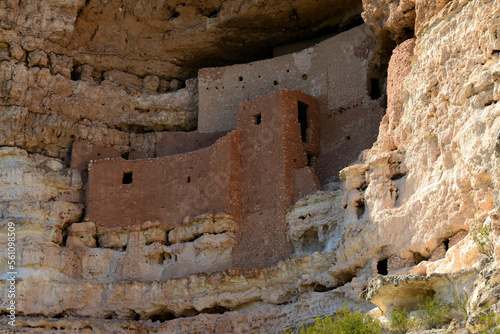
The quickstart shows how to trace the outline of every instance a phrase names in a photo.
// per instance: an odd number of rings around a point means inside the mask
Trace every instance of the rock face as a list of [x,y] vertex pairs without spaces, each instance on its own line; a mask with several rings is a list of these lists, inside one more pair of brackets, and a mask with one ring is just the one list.
[[[461,332],[478,332],[478,310],[500,311],[500,221],[500,178],[499,37],[500,7],[497,1],[481,0],[422,1],[363,1],[363,20],[373,29],[381,48],[367,60],[379,74],[381,95],[387,92],[387,108],[372,147],[355,159],[346,159],[338,179],[324,185],[326,189],[298,200],[286,214],[286,230],[294,253],[273,266],[212,272],[211,262],[195,262],[206,257],[226,259],[234,244],[235,217],[211,214],[188,218],[168,232],[152,220],[128,228],[112,229],[84,221],[85,165],[70,170],[65,162],[71,143],[79,139],[98,146],[113,146],[112,157],[128,154],[151,158],[163,149],[183,154],[181,145],[169,142],[165,131],[195,129],[198,109],[197,81],[187,79],[203,66],[224,65],[262,58],[274,45],[311,32],[308,37],[345,24],[360,11],[360,3],[347,4],[303,1],[273,3],[265,1],[152,2],[90,1],[7,2],[0,4],[1,109],[0,188],[1,235],[7,235],[8,222],[15,222],[18,275],[16,305],[17,332],[34,333],[58,332],[133,333],[142,332],[195,333],[275,332],[307,322],[309,318],[333,313],[347,301],[367,312],[377,306],[384,312],[403,306],[411,309],[422,291],[454,302],[457,290],[465,296],[468,315]],[[488,228],[488,249],[481,249],[473,238],[477,226]],[[9,290],[7,257],[0,257],[2,296]],[[181,262],[174,275],[161,275],[170,258]],[[203,273],[189,275],[184,268],[205,265]],[[1,298],[0,309],[6,315],[9,300]],[[0,248],[5,254],[7,238],[0,238]],[[6,322],[0,323],[1,329],[13,330]],[[195,138],[212,141],[198,132]],[[190,142],[186,147],[200,147]]]
[[[305,0],[283,3],[271,1],[250,1],[246,0],[230,1],[211,0],[138,2],[118,0],[107,1],[101,0],[77,1],[52,0],[41,3],[34,0],[24,2],[8,1],[1,5],[2,30],[0,39],[4,44],[4,58],[11,48],[17,56],[37,50],[37,56],[31,56],[34,62],[45,65],[55,57],[60,59],[57,63],[71,64],[70,71],[74,76],[96,74],[111,71],[107,76],[139,82],[135,76],[144,77],[151,75],[161,76],[161,80],[167,80],[173,89],[178,84],[171,79],[186,79],[202,67],[254,60],[260,57],[270,57],[274,46],[320,34],[331,33],[357,22],[361,11],[361,1],[346,2],[340,1],[311,3]],[[118,71],[127,72],[128,76]]]

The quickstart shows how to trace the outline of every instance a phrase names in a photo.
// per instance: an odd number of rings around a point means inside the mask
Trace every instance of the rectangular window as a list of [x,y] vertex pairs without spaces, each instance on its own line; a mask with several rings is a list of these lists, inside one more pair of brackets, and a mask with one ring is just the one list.
[[258,125],[261,124],[262,118],[260,113],[253,116],[254,125]]
[[303,142],[307,142],[308,122],[308,115],[307,113],[309,105],[306,104],[300,101],[298,101],[298,119],[301,129],[301,137]]
[[126,171],[123,173],[122,184],[131,184],[133,180],[133,175],[132,171]]

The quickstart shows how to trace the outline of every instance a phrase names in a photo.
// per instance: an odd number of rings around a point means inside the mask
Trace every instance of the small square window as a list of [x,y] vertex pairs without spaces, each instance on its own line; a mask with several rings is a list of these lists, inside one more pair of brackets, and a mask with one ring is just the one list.
[[133,180],[133,175],[132,171],[125,171],[123,174],[122,184],[131,184]]
[[253,118],[254,124],[257,125],[261,124],[262,118],[261,114],[260,113],[253,116]]

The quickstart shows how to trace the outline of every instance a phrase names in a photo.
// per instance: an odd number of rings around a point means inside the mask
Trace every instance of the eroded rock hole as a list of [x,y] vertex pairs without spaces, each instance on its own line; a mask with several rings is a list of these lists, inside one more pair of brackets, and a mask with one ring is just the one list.
[[424,257],[421,253],[417,252],[413,254],[414,260],[415,258],[415,263],[418,264],[421,262],[429,259],[429,257]]
[[163,322],[175,319],[176,318],[175,315],[167,310],[161,310],[156,313],[148,317],[148,320],[150,320],[154,322],[157,321]]
[[217,17],[219,13],[219,9],[215,9],[206,16],[209,18],[213,18]]
[[129,315],[125,318],[137,321],[141,318],[139,314],[133,310],[131,310]]
[[298,119],[301,129],[301,137],[303,142],[307,142],[308,122],[308,111],[309,105],[303,102],[299,101],[298,102]]
[[325,286],[320,284],[315,284],[313,288],[313,291],[318,292],[325,292],[333,290],[335,288]]
[[124,172],[123,173],[122,184],[131,184],[133,180],[133,175],[132,171],[126,171]]
[[356,210],[357,218],[360,219],[364,215],[365,211],[365,206],[364,202],[358,202],[357,205]]
[[315,252],[319,252],[323,250],[325,246],[324,243],[319,240],[318,232],[316,228],[311,228],[304,233],[301,238],[302,246],[302,251],[306,254],[311,254]]
[[110,320],[111,319],[117,319],[118,317],[116,313],[116,311],[115,313],[114,311],[110,313],[105,316],[104,319]]
[[221,306],[215,306],[215,307],[203,309],[200,313],[205,314],[222,314],[230,310],[226,308]]
[[71,80],[76,81],[80,80],[81,78],[81,70],[78,66],[74,66],[71,71]]
[[62,318],[67,314],[64,312],[57,314],[52,317],[57,319],[59,318]]
[[384,276],[388,274],[388,258],[381,260],[378,261],[377,266],[377,270],[378,274],[383,275],[385,275]]
[[398,173],[394,174],[391,178],[391,180],[398,180],[405,176],[405,174],[403,173]]
[[191,176],[188,175],[186,179],[187,183],[191,183]]
[[443,242],[444,248],[445,246],[445,251],[448,251],[449,247],[450,239],[448,238],[449,239],[445,239]]
[[156,264],[161,265],[163,264],[166,258],[165,253],[163,253],[159,255],[158,258],[155,259],[151,261],[152,264]]
[[62,240],[61,245],[62,247],[66,247],[67,243],[68,235],[68,227],[67,227],[62,230]]

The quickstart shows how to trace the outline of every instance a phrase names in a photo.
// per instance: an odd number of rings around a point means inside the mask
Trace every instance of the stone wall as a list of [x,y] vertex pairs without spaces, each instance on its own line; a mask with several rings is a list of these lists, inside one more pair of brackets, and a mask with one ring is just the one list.
[[[126,160],[121,158],[105,159],[105,155],[115,152],[111,149],[93,148],[80,143],[74,146],[74,168],[83,168],[86,158],[94,158],[89,167],[85,221],[95,223],[98,227],[111,228],[117,227],[125,229],[151,221],[158,225],[164,233],[181,226],[187,217],[213,212],[224,212],[233,217],[237,227],[231,232],[238,232],[230,264],[227,258],[216,263],[211,259],[206,259],[216,268],[250,267],[271,265],[287,257],[292,251],[291,243],[287,239],[285,216],[287,210],[299,196],[304,196],[321,188],[312,168],[320,152],[318,102],[312,97],[297,90],[293,91],[280,90],[274,93],[242,104],[239,111],[237,129],[219,139],[211,146],[190,152],[151,159]],[[196,146],[195,137],[202,142],[219,137],[220,133],[208,134],[195,132],[186,134],[185,138],[193,140],[188,144]],[[190,273],[203,271],[206,265],[181,269]],[[179,265],[189,262],[186,257]],[[170,266],[169,276],[175,266]]]
[[323,182],[330,179],[338,180],[338,173],[345,165],[345,161],[355,160],[362,150],[370,147],[376,138],[379,121],[383,114],[383,109],[377,100],[381,95],[384,83],[384,77],[374,69],[370,61],[373,56],[376,45],[373,34],[365,24],[337,35],[303,51],[253,63],[214,68],[207,68],[199,71],[199,105],[198,128],[199,132],[227,131],[236,128],[236,114],[240,103],[259,97],[279,89],[298,89],[317,98],[319,102],[321,129],[321,153],[317,168],[318,175]]
[[[361,155],[358,162],[341,171],[341,187],[300,198],[289,211],[285,221],[294,254],[270,267],[206,272],[228,258],[227,254],[234,251],[241,224],[222,212],[189,218],[170,230],[153,221],[126,228],[108,228],[81,221],[85,206],[77,202],[83,188],[78,171],[64,168],[64,161],[33,153],[37,152],[64,157],[64,151],[74,139],[84,139],[102,146],[113,145],[123,154],[131,147],[153,153],[159,133],[130,133],[107,131],[100,121],[84,118],[108,107],[101,106],[102,96],[119,101],[121,93],[129,102],[144,97],[119,85],[110,90],[90,89],[88,103],[100,109],[82,108],[82,115],[70,120],[43,108],[58,94],[45,94],[60,89],[71,95],[67,107],[83,96],[87,86],[77,79],[74,94],[66,91],[69,81],[43,80],[49,71],[39,68],[41,57],[33,55],[32,75],[12,77],[8,62],[3,60],[2,92],[17,95],[21,82],[28,82],[33,99],[5,98],[2,111],[5,145],[26,147],[30,152],[14,147],[0,147],[0,231],[6,236],[8,222],[15,222],[17,237],[17,329],[18,333],[135,333],[139,332],[214,333],[276,332],[308,322],[311,318],[332,314],[346,303],[382,316],[370,302],[360,300],[360,292],[368,286],[366,297],[385,309],[400,305],[412,306],[422,290],[466,307],[467,319],[453,321],[450,327],[437,332],[481,332],[477,322],[483,310],[499,314],[500,250],[499,189],[499,95],[500,7],[498,1],[483,0],[419,1],[392,1],[364,0],[364,16],[389,54],[394,53],[389,67],[388,109],[375,144]],[[225,32],[240,38],[230,27],[250,22],[259,14],[269,18],[290,3],[280,1],[276,11],[266,11],[273,2],[230,1],[221,11],[227,20],[215,17],[192,28],[185,28],[195,6],[177,6],[182,19],[168,23],[180,25],[173,36],[183,36],[187,46],[174,56],[191,55],[189,45],[201,39],[189,39],[189,34],[207,29],[216,34],[226,23],[229,27]],[[27,52],[33,40],[25,36],[30,30],[17,31],[18,23],[34,26],[32,34],[38,34],[37,21],[25,20],[23,15],[16,16],[20,4],[32,4],[26,11],[46,18],[59,11],[39,10],[64,1],[24,2],[10,1],[1,34],[17,56]],[[80,31],[122,9],[124,18],[147,17],[143,10],[155,2],[91,1],[85,5]],[[491,255],[483,254],[470,231],[482,225],[490,229]],[[280,14],[275,30],[289,20],[309,31],[308,24],[290,9]],[[7,256],[0,257],[2,296],[8,295]],[[105,24],[93,45],[108,50],[102,34],[110,25]],[[174,98],[156,93],[151,105]],[[136,117],[125,117],[124,128],[133,129]],[[1,298],[0,311],[6,316],[9,299]],[[333,134],[350,135],[344,128],[331,127]],[[338,108],[334,117],[348,117],[348,111]],[[0,237],[0,250],[5,254],[8,240]],[[132,46],[137,36],[116,44]],[[256,223],[255,237],[267,232]],[[71,7],[66,11],[74,17],[80,7]],[[48,29],[60,28],[60,16]],[[21,51],[11,41],[23,39]],[[78,127],[78,136],[71,138],[71,127]],[[6,57],[6,45],[0,45],[1,57]],[[3,320],[0,329],[13,332]],[[206,271],[189,275],[193,267]],[[222,52],[221,44],[213,43],[213,49]],[[130,116],[137,102],[130,102]],[[298,175],[311,167],[296,169]],[[139,114],[148,121],[148,111]],[[54,37],[50,30],[39,33]],[[460,315],[455,308],[448,316]],[[63,27],[63,44],[68,41]],[[329,13],[337,8],[328,4]],[[29,146],[23,144],[29,134]]]
[[233,203],[231,199],[241,197],[236,193],[239,187],[238,172],[238,134],[229,134],[210,147],[185,154],[152,159],[125,160],[121,158],[98,160],[90,164],[86,203],[87,209],[86,220],[108,227],[136,225],[148,220],[154,221],[158,220],[162,225],[173,226],[179,225],[183,217],[190,215],[194,216],[211,211],[224,211],[238,213],[238,203]]

